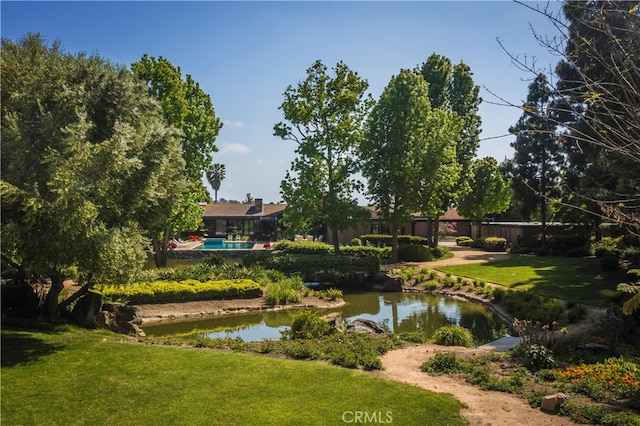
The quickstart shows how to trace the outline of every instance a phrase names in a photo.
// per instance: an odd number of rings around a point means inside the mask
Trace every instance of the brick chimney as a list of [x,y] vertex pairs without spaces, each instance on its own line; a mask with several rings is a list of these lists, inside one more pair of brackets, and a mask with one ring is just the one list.
[[262,212],[263,208],[263,199],[261,198],[256,198],[254,199],[255,207],[255,211],[258,212]]

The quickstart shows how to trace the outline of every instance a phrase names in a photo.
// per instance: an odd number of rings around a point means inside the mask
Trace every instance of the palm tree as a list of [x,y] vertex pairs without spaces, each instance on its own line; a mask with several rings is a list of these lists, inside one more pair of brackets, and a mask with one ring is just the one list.
[[212,187],[215,193],[215,198],[214,202],[217,203],[218,197],[218,191],[220,187],[222,181],[225,177],[225,166],[222,164],[216,163],[211,165],[206,175],[208,180]]

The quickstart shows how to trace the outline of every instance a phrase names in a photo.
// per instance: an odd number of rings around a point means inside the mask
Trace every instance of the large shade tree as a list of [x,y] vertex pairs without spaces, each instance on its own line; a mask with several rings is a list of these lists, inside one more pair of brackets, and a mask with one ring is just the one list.
[[30,34],[17,42],[2,39],[2,126],[1,130],[2,164],[2,256],[37,276],[49,276],[52,283],[46,302],[50,319],[56,319],[66,268],[77,266],[88,287],[94,282],[126,282],[142,265],[146,257],[144,253],[146,224],[167,214],[176,207],[175,201],[186,185],[179,133],[164,123],[159,105],[148,96],[146,88],[125,69],[113,65],[98,56],[65,54],[58,41],[50,45],[38,35]]
[[151,236],[157,266],[166,266],[169,239],[180,231],[190,231],[196,229],[202,220],[203,209],[199,203],[209,200],[203,182],[203,177],[209,170],[211,154],[217,151],[215,140],[223,124],[216,115],[210,97],[188,73],[183,80],[181,70],[164,57],[155,58],[145,54],[140,61],[134,63],[130,66],[136,76],[147,83],[150,94],[160,102],[166,123],[182,131],[182,155],[186,165],[184,169],[190,185],[179,197],[180,206],[172,211],[172,215],[164,220],[155,222]]
[[296,86],[289,86],[284,93],[284,100],[280,107],[286,121],[274,125],[274,135],[297,143],[296,151],[297,156],[281,185],[282,198],[288,205],[283,220],[292,231],[306,232],[317,223],[327,224],[336,253],[339,249],[337,232],[348,228],[365,218],[366,211],[358,206],[355,194],[363,186],[354,176],[359,170],[358,148],[363,137],[363,123],[373,103],[371,97],[365,94],[369,84],[342,62],[337,63],[331,73],[321,61],[316,61],[307,71],[307,77]]
[[[428,95],[432,108],[437,108],[456,115],[461,121],[460,133],[456,148],[456,159],[461,168],[459,179],[449,196],[444,198],[441,211],[445,211],[455,204],[456,198],[469,190],[470,169],[472,161],[476,156],[479,145],[479,137],[481,129],[481,119],[478,112],[479,106],[482,100],[479,95],[479,87],[474,83],[470,67],[463,62],[453,65],[449,59],[441,55],[434,53],[420,66],[416,70],[425,80],[428,84]],[[433,222],[436,226],[429,226],[428,230],[431,243],[437,246],[438,238],[438,217]]]
[[456,144],[459,137],[461,122],[457,116],[441,109],[431,108],[428,95],[428,85],[421,76],[408,70],[402,70],[399,75],[392,77],[372,111],[367,124],[365,137],[361,147],[363,162],[363,175],[367,178],[369,196],[380,217],[390,225],[392,240],[392,261],[397,261],[398,233],[399,227],[410,220],[413,213],[420,212],[430,217],[440,214],[442,202],[456,185],[460,168],[456,161]]

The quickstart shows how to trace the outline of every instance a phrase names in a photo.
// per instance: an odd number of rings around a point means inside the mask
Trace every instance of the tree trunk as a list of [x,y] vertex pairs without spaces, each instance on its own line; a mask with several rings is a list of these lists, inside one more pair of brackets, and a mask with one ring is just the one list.
[[433,234],[433,245],[430,246],[434,248],[438,246],[439,242],[439,217],[436,217],[434,221]]
[[48,292],[45,301],[45,305],[50,322],[57,322],[58,318],[58,300],[59,296],[64,288],[64,282],[65,276],[61,271],[57,271],[51,275],[51,287]]
[[398,225],[397,221],[392,221],[391,224],[392,245],[391,258],[391,262],[393,263],[397,263],[398,261]]
[[433,235],[433,227],[432,218],[428,218],[427,221],[427,229],[426,236],[428,244],[431,248],[432,245]]
[[161,237],[158,233],[154,232],[152,236],[152,244],[154,252],[154,261],[157,268],[162,268],[167,266],[168,252],[168,238],[169,232],[165,231]]
[[70,306],[74,301],[87,294],[90,288],[89,285],[85,285],[81,287],[81,289],[76,292],[68,298],[66,299],[58,305],[58,309],[59,311],[63,311],[66,307]]
[[331,226],[331,236],[333,243],[334,248],[334,252],[337,256],[340,253],[339,248],[338,234],[338,230],[336,226]]

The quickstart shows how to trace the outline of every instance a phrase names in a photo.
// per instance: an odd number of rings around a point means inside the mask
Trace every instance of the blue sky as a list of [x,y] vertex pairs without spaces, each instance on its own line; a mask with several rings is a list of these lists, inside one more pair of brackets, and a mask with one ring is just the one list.
[[[212,161],[225,164],[227,173],[219,192],[219,198],[243,200],[247,193],[268,203],[280,201],[279,186],[294,156],[295,144],[273,137],[273,125],[283,119],[280,109],[286,87],[305,79],[307,69],[317,59],[332,68],[340,59],[370,83],[369,91],[376,100],[393,75],[403,68],[413,68],[423,63],[434,52],[450,58],[454,64],[462,61],[470,66],[484,100],[479,111],[483,121],[482,139],[504,135],[521,114],[517,109],[489,104],[498,101],[487,89],[517,104],[526,97],[530,75],[514,66],[495,39],[500,38],[509,51],[522,57],[536,57],[540,66],[553,66],[558,60],[536,44],[529,27],[530,23],[541,33],[552,35],[556,32],[543,17],[511,1],[338,2],[17,2],[1,1],[1,37],[17,40],[29,32],[41,33],[50,42],[59,37],[66,52],[96,53],[110,61],[128,66],[146,53],[152,56],[163,56],[192,76],[211,97],[217,114],[225,124],[216,141],[219,150]],[[499,161],[512,156],[511,137],[481,141],[478,157],[493,156]]]

